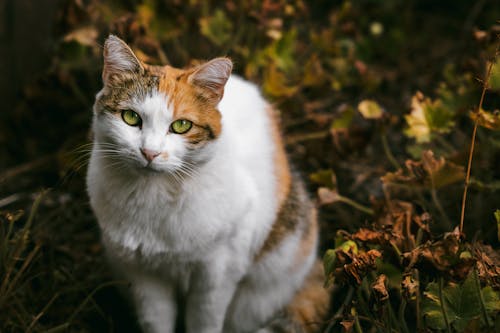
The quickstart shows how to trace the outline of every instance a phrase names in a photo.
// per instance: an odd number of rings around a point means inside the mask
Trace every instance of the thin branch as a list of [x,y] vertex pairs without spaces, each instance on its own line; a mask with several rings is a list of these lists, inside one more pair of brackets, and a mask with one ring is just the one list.
[[349,198],[345,197],[341,195],[338,195],[338,202],[342,202],[349,205],[354,208],[365,213],[369,215],[373,215],[375,214],[374,210],[363,205]]
[[389,146],[385,129],[383,129],[382,132],[381,136],[381,140],[384,152],[389,161],[393,166],[396,170],[401,169],[401,166],[392,153],[389,147]]
[[332,320],[327,327],[325,331],[326,333],[330,332],[337,322],[340,317],[341,319],[341,316],[344,310],[351,302],[353,298],[355,289],[351,286],[349,286],[349,288],[348,292],[344,301],[333,317]]
[[[420,303],[421,301],[420,292],[416,292],[416,302],[415,306],[416,310],[416,317],[417,331],[420,332],[422,331],[422,323],[421,312]],[[413,275],[418,284],[418,289],[416,290],[420,290],[420,283],[419,272],[416,268],[413,272]]]
[[[463,234],[463,228],[467,195],[468,188],[470,180],[471,169],[474,149],[475,145],[476,136],[479,120],[479,116],[475,117],[473,130],[470,149],[469,153],[467,169],[462,202],[460,222],[459,231]],[[494,56],[489,65],[483,85],[480,101],[475,113],[478,114],[481,112],[484,99],[488,84],[490,78],[493,65],[497,56],[498,56],[500,44],[500,35],[496,36],[499,40],[496,48]]]
[[328,136],[330,132],[328,131],[318,131],[316,132],[300,133],[295,135],[291,135],[286,138],[286,145],[291,145],[304,142],[307,141],[323,139]]
[[0,174],[0,184],[23,173],[28,172],[37,168],[42,165],[46,164],[51,161],[58,157],[56,152],[51,154],[47,155],[33,161],[28,162],[24,164],[16,166],[11,169],[5,171]]

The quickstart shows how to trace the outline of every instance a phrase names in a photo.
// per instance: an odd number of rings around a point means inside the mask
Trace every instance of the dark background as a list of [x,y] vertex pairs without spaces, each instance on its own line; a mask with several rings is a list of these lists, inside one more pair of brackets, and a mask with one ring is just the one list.
[[[466,166],[473,124],[468,115],[478,105],[488,60],[493,57],[500,30],[500,2],[491,0],[463,1],[402,0],[304,1],[191,1],[3,0],[0,4],[0,207],[1,214],[0,253],[3,259],[0,281],[11,281],[16,272],[21,273],[9,293],[0,287],[0,331],[11,332],[58,330],[84,332],[135,331],[134,318],[116,288],[125,283],[113,277],[103,257],[97,226],[88,205],[84,182],[90,140],[89,129],[94,94],[100,89],[101,46],[108,33],[116,34],[128,42],[144,61],[156,64],[170,64],[181,67],[217,56],[229,55],[235,63],[235,72],[260,85],[264,93],[281,111],[282,129],[291,159],[307,180],[312,197],[320,187],[325,187],[376,211],[373,217],[342,202],[321,203],[322,251],[334,247],[338,229],[351,232],[378,220],[388,200],[409,201],[417,214],[428,213],[433,217],[431,238],[441,236],[459,223],[463,181],[455,181],[433,191],[423,187],[395,191],[387,199],[380,177],[397,170],[387,153],[387,147],[406,175],[406,160],[419,162],[423,151],[430,149],[435,155],[459,166]],[[464,232],[469,241],[481,241],[498,249],[497,227],[492,213],[500,207],[500,132],[479,127],[472,173],[473,181],[468,198]],[[442,105],[439,112],[449,114],[454,123],[432,127],[432,139],[422,144],[406,133],[412,98],[418,91]],[[376,101],[384,110],[383,119],[367,120],[357,110],[358,103],[368,99]],[[499,87],[492,87],[485,96],[484,109],[493,112],[499,108]],[[51,189],[44,194],[36,211],[30,207],[44,189]],[[33,223],[27,225],[29,212],[35,212]],[[12,217],[19,211],[25,212],[18,220]],[[16,235],[8,234],[10,222]],[[337,184],[332,183],[331,174],[336,175]],[[414,328],[415,319],[407,319]]]

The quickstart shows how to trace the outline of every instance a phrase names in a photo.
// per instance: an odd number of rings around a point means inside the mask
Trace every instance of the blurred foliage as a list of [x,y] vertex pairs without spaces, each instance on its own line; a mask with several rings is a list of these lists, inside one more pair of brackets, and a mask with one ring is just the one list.
[[[0,7],[0,54],[6,55],[4,90],[14,91],[0,116],[0,270],[0,331],[12,332],[65,331],[94,332],[137,332],[134,317],[115,288],[124,282],[113,280],[104,259],[96,224],[88,206],[83,179],[90,148],[88,130],[94,96],[101,86],[102,42],[110,32],[123,38],[145,62],[183,67],[223,54],[233,58],[236,73],[258,84],[266,96],[281,110],[282,128],[287,148],[298,169],[308,176],[310,192],[316,192],[321,214],[321,243],[328,283],[348,286],[335,291],[331,318],[324,323],[327,332],[495,331],[500,331],[498,292],[500,288],[499,222],[500,160],[500,57],[494,57],[499,32],[500,5],[497,1],[367,0],[319,1],[251,0],[204,1],[200,0],[72,0],[50,1],[6,0]],[[479,124],[463,232],[457,231],[470,138],[475,121]],[[39,40],[30,40],[38,26],[51,26],[50,34]],[[478,107],[489,64],[493,63],[482,108]],[[31,208],[40,187],[53,188]]]

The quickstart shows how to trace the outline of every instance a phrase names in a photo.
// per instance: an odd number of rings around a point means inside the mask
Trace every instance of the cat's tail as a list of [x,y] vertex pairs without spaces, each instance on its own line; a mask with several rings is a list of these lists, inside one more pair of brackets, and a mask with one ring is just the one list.
[[302,288],[300,289],[286,309],[283,315],[271,322],[269,326],[264,329],[259,331],[259,333],[317,333],[324,325],[330,306],[330,302],[331,290],[324,288],[324,273],[323,266],[319,260],[318,260],[306,279]]

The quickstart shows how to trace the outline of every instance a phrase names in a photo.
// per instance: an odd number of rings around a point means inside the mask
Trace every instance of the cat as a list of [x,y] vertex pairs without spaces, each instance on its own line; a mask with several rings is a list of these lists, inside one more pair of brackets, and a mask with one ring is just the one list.
[[328,306],[328,292],[322,288],[323,274],[317,259],[318,230],[315,207],[310,201],[299,176],[291,171],[280,134],[275,112],[262,96],[256,86],[232,74],[232,62],[227,58],[217,58],[189,69],[147,65],[139,60],[128,45],[112,34],[104,43],[103,89],[96,95],[92,123],[93,145],[87,176],[87,187],[91,205],[98,221],[107,255],[119,274],[128,280],[141,326],[145,332],[177,332],[182,329],[189,333],[290,332],[313,332]]

